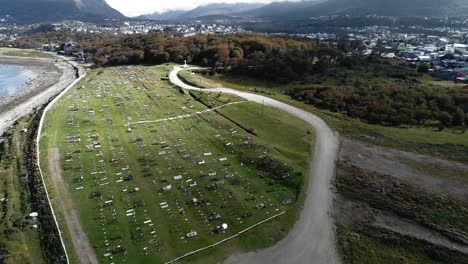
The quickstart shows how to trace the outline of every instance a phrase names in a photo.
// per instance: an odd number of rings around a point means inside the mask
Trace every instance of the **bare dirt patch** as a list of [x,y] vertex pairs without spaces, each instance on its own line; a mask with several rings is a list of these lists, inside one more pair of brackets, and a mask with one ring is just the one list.
[[438,195],[450,196],[461,199],[468,199],[468,165],[427,156],[398,150],[390,148],[376,146],[351,140],[346,139],[342,141],[342,150],[340,154],[340,160],[370,172],[374,172],[391,176],[408,182],[414,185],[419,186],[427,191],[432,192]]
[[338,223],[350,226],[372,227],[376,229],[385,229],[402,235],[416,238],[416,239],[425,241],[428,243],[443,247],[447,247],[465,254],[468,254],[468,245],[462,243],[454,242],[438,232],[424,226],[417,222],[397,216],[395,214],[375,209],[363,202],[348,200],[342,196],[338,196],[335,201]]
[[[422,259],[426,257],[437,262],[444,258],[447,260],[468,259],[468,223],[468,165],[388,148],[375,146],[360,142],[343,139],[336,183],[338,194],[335,203],[337,223],[344,231],[338,234],[338,239],[345,239],[346,243],[341,240],[340,244],[346,248],[344,258],[356,260],[356,256],[350,256],[349,245],[356,244],[354,250],[364,245],[372,248],[374,253],[391,258],[399,255],[406,258],[403,245],[411,245],[413,257]],[[358,239],[349,241],[350,233],[351,237],[367,236],[362,241]],[[355,235],[352,230],[360,230]]]

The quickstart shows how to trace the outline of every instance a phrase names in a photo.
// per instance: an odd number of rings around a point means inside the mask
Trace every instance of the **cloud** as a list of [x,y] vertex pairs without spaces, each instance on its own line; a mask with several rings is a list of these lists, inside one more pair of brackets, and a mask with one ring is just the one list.
[[123,13],[124,15],[131,16],[136,16],[144,14],[148,14],[152,13],[156,11],[161,12],[169,10],[187,10],[192,9],[200,5],[206,4],[223,2],[230,3],[269,3],[274,1],[272,0],[231,0],[227,1],[219,0],[174,0],[170,1],[166,0],[106,0],[109,5]]

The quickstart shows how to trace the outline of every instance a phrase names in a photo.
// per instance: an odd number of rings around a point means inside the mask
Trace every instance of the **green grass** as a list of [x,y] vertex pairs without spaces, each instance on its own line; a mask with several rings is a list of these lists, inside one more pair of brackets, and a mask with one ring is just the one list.
[[[284,236],[297,218],[304,194],[297,188],[274,179],[274,175],[259,177],[259,170],[256,164],[262,155],[273,158],[277,164],[285,164],[294,170],[286,181],[301,184],[310,158],[313,129],[303,122],[273,109],[265,109],[263,117],[258,115],[262,106],[244,103],[185,119],[169,120],[156,123],[136,124],[132,122],[170,118],[205,110],[205,105],[161,79],[171,70],[170,64],[156,67],[125,67],[94,70],[62,99],[47,115],[41,146],[44,171],[50,174],[47,161],[54,148],[60,149],[60,163],[70,196],[70,201],[76,205],[83,225],[100,261],[107,264],[110,260],[103,255],[120,245],[127,249],[128,255],[114,254],[114,261],[130,260],[134,263],[158,263],[170,260],[191,251],[218,241],[282,211],[286,214],[249,232],[225,246],[215,248],[186,260],[191,263],[218,262],[234,251],[255,249],[267,246]],[[203,99],[215,106],[241,99],[214,95]],[[225,234],[212,234],[212,230],[222,223],[227,223],[230,227]],[[205,220],[214,212],[220,213],[223,219],[210,222]],[[197,230],[198,236],[191,239],[180,239],[192,230]],[[189,205],[193,198],[210,201],[199,205]],[[93,192],[101,192],[101,199],[88,198]],[[119,178],[132,174],[133,180],[120,182]],[[171,183],[173,191],[164,192],[161,188]],[[170,210],[159,208],[161,202],[168,202]],[[283,205],[283,201],[289,198],[296,202],[290,205]],[[100,208],[108,200],[113,200],[113,206]],[[126,210],[136,210],[135,216],[126,216]],[[99,149],[90,147],[95,141],[103,145]],[[60,191],[51,187],[50,176],[46,178],[52,192]],[[183,181],[173,180],[175,175],[183,175]],[[217,190],[208,190],[208,186],[217,183]],[[144,235],[140,239],[131,236],[140,232]],[[244,127],[252,129],[256,135],[249,133]],[[256,209],[263,202],[267,208]],[[245,213],[252,213],[251,217],[243,218]],[[271,240],[271,233],[276,233],[275,240]],[[150,219],[154,225],[143,224]],[[183,207],[185,214],[178,213]],[[140,208],[134,204],[144,204]],[[139,191],[131,193],[137,187]]]
[[6,48],[0,48],[0,55],[8,56],[27,57],[35,57],[50,58],[54,57],[51,54],[42,52],[36,50],[26,49]]
[[[320,109],[315,107],[293,99],[285,94],[288,90],[299,87],[297,84],[276,85],[268,82],[238,77],[232,75],[222,74],[217,74],[213,76],[198,74],[192,74],[189,72],[180,72],[182,78],[191,83],[202,88],[225,87],[246,91],[260,93],[265,95],[319,115],[331,127],[343,136],[379,145],[397,148],[402,150],[415,152],[453,160],[466,163],[468,159],[468,137],[464,134],[460,134],[459,130],[450,128],[438,131],[428,127],[415,127],[403,128],[369,124],[355,119],[350,118],[342,114]],[[423,76],[422,78],[427,81],[429,77]]]
[[45,263],[44,257],[41,249],[39,237],[37,230],[32,227],[33,223],[26,218],[32,211],[31,207],[29,190],[27,185],[24,150],[26,142],[26,133],[21,132],[22,128],[29,128],[29,117],[24,117],[16,125],[7,132],[8,136],[2,144],[0,151],[0,199],[4,198],[8,200],[0,203],[0,234],[0,256],[4,257],[4,263]]
[[[296,140],[290,141],[291,138],[304,138],[304,133],[306,133],[310,139],[314,138],[314,130],[308,126],[304,126],[304,121],[295,118],[291,118],[289,114],[271,107],[263,107],[259,104],[251,102],[244,102],[244,103],[232,105],[219,109],[218,112],[224,116],[235,121],[237,125],[254,135],[257,142],[263,145],[269,146],[272,151],[274,156],[287,162],[291,161],[295,163],[295,167],[300,167],[302,172],[308,169],[308,160],[310,148],[306,141]],[[228,103],[239,101],[240,99],[234,96],[222,95],[221,97],[215,96],[209,93],[197,92],[191,92],[205,104],[214,107]]]
[[220,113],[234,120],[239,124],[257,135],[257,142],[263,145],[269,145],[270,149],[275,149],[274,155],[279,158],[294,162],[296,167],[300,167],[302,171],[306,171],[308,163],[306,162],[309,156],[309,146],[306,140],[289,140],[292,138],[304,138],[304,133],[313,134],[313,129],[307,129],[303,121],[296,119],[291,119],[290,115],[282,111],[267,107],[263,109],[260,104],[248,103],[231,106],[221,109]]

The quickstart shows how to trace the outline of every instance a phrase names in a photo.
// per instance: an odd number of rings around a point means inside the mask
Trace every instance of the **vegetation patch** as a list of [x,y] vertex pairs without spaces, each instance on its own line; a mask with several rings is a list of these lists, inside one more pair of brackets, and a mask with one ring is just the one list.
[[22,118],[4,135],[4,140],[0,145],[0,233],[0,262],[5,263],[64,263],[64,254],[43,187],[41,178],[37,171],[35,160],[35,145],[30,143],[35,141],[35,130],[42,111],[38,111],[36,114]]
[[[357,84],[354,86],[320,86],[295,89],[289,93],[293,98],[318,107],[336,112],[342,112],[353,118],[357,118],[375,124],[380,124],[396,126],[407,125],[430,125],[431,122],[437,121],[434,125],[439,126],[441,131],[444,127],[451,126],[459,126],[464,127],[468,120],[468,115],[464,115],[468,110],[468,87],[458,88],[440,88],[426,87],[418,85],[401,85],[395,84],[364,86]],[[463,128],[461,134],[467,129]]]
[[345,263],[380,263],[384,264],[395,263],[425,263],[466,263],[468,260],[467,256],[457,252],[429,244],[427,242],[404,236],[387,230],[372,228],[362,228],[343,225],[339,225],[337,233],[339,249],[341,252]]

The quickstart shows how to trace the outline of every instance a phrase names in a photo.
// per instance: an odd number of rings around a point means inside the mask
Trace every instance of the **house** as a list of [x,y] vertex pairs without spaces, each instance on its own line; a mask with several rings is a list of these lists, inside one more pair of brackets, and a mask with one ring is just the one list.
[[396,58],[396,57],[395,53],[391,52],[392,53],[387,53],[382,55],[383,58]]
[[421,62],[429,62],[431,61],[431,57],[427,55],[420,55],[419,57],[418,55],[418,60]]
[[457,77],[455,79],[456,84],[457,83],[468,83],[468,75],[461,75]]
[[76,49],[76,44],[74,42],[68,41],[63,44],[63,53],[66,55],[72,55]]
[[85,55],[83,51],[79,51],[76,55],[76,57],[75,55],[77,61],[82,62],[84,62],[86,59]]

